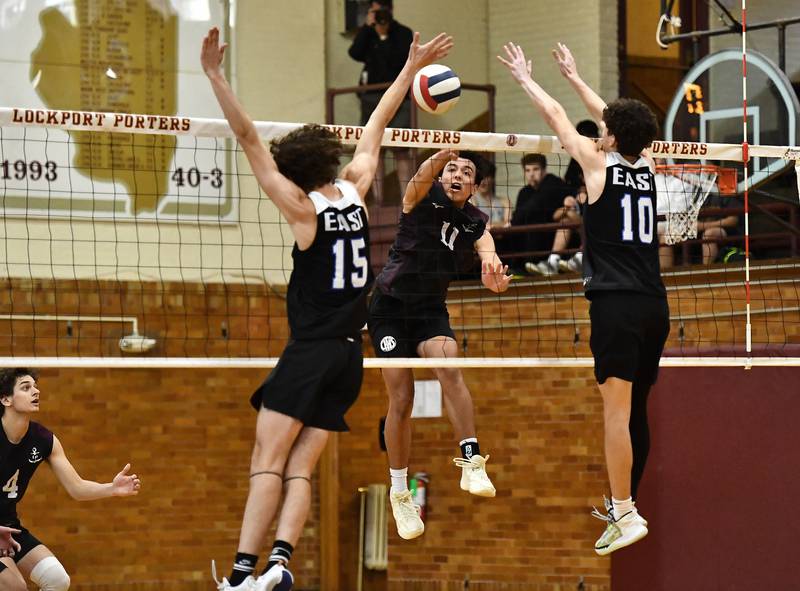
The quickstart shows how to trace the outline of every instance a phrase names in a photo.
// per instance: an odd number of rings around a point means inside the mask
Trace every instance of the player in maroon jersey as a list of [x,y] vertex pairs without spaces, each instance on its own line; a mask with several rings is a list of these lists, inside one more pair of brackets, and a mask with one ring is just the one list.
[[26,578],[41,589],[49,591],[66,591],[70,585],[70,578],[63,566],[50,550],[20,523],[15,507],[22,499],[35,472],[41,464],[49,464],[57,479],[71,497],[77,500],[92,500],[116,496],[130,496],[138,494],[142,483],[137,475],[128,473],[131,467],[129,463],[108,483],[100,483],[83,479],[68,460],[61,443],[53,433],[38,423],[31,420],[31,416],[39,411],[40,399],[36,371],[24,368],[6,368],[0,370],[0,409],[2,413],[0,438],[0,525],[14,530],[13,537],[15,542],[0,560],[0,588],[6,591],[26,591]]

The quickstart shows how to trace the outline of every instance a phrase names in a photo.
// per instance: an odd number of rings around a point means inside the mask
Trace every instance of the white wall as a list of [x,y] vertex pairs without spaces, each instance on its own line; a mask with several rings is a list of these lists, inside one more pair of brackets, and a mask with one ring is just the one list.
[[[586,80],[605,97],[615,98],[617,86],[616,57],[616,3],[612,0],[565,0],[559,3],[529,0],[396,0],[396,19],[421,32],[424,41],[443,30],[454,36],[456,45],[446,62],[467,82],[497,84],[497,131],[528,133],[551,133],[536,116],[527,98],[493,57],[505,41],[512,40],[522,44],[534,59],[536,79],[562,103],[574,122],[585,117],[582,107],[558,73],[549,52],[558,40],[571,45]],[[89,275],[130,279],[143,278],[142,262],[160,261],[165,268],[153,270],[150,278],[216,281],[242,281],[240,270],[244,265],[267,269],[263,275],[255,273],[247,280],[284,282],[290,268],[291,234],[268,198],[242,200],[240,225],[173,223],[97,223],[66,221],[7,220],[6,233],[25,239],[27,235],[51,242],[49,247],[28,254],[26,249],[0,253],[0,260],[22,257],[10,272],[28,276],[31,262],[40,262],[43,276],[55,273],[74,278],[77,264],[88,262]],[[351,39],[341,34],[342,0],[239,0],[232,48],[237,92],[248,113],[255,119],[321,123],[324,119],[326,87],[353,85],[362,67],[346,54]],[[484,97],[465,92],[458,106],[444,117],[422,116],[420,126],[457,129],[487,109]],[[498,155],[500,185],[500,190],[515,198],[520,182],[518,156]],[[69,241],[75,235],[105,237],[122,241],[113,249],[93,244],[91,252],[74,249]],[[246,161],[240,160],[241,192],[253,198],[259,193]],[[356,122],[359,114],[355,98],[338,103],[339,121]]]
[[[454,37],[455,46],[448,57],[443,61],[457,73],[463,82],[486,84],[488,80],[488,62],[487,45],[488,25],[486,0],[397,0],[395,4],[394,16],[399,22],[420,33],[422,42],[427,41],[440,32],[446,32]],[[356,85],[363,65],[351,59],[347,53],[353,37],[343,33],[343,0],[325,0],[327,9],[326,56],[327,80],[329,87],[344,87]],[[420,128],[457,129],[487,110],[485,95],[474,91],[464,91],[457,107],[442,116],[434,116],[421,112],[418,120]],[[360,118],[358,102],[354,95],[337,97],[335,109],[337,123],[358,124]]]
[[[617,14],[616,3],[608,0],[564,0],[554,3],[525,0],[489,0],[489,50],[491,56],[489,70],[490,83],[497,85],[497,131],[553,135],[552,132],[536,113],[527,96],[512,79],[505,67],[494,58],[501,50],[504,43],[511,41],[521,45],[533,62],[533,78],[549,93],[563,105],[573,123],[589,117],[579,99],[562,77],[550,51],[560,42],[566,44],[572,51],[583,79],[607,100],[616,99],[618,92],[617,44]],[[505,192],[514,200],[522,182],[518,156],[507,155],[507,165],[498,159],[498,192]],[[553,155],[548,158],[550,172],[563,175],[569,158]]]

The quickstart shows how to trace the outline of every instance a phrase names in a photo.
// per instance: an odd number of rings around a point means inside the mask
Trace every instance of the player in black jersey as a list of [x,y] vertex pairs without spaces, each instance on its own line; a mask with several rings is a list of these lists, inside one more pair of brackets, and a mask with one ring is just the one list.
[[[493,238],[485,228],[489,217],[468,201],[482,179],[482,158],[472,153],[442,150],[424,162],[408,185],[404,198],[397,236],[389,254],[388,262],[378,277],[370,305],[369,332],[378,357],[458,357],[458,350],[445,303],[448,287],[453,278],[470,270],[477,252],[481,261],[483,285],[495,292],[504,292],[508,288],[510,277],[496,253]],[[382,371],[389,398],[385,434],[392,484],[390,499],[399,535],[405,539],[411,539],[423,534],[424,526],[413,504],[407,484],[407,470],[410,453],[411,424],[410,420],[414,396],[414,374],[410,368],[386,368]],[[440,368],[434,370],[441,385],[447,413],[461,446],[462,456],[454,461],[462,468],[461,489],[480,496],[494,497],[496,491],[485,471],[486,458],[481,455],[477,439],[471,395],[458,368]]]
[[[258,412],[255,444],[251,463],[250,486],[237,553],[230,578],[218,582],[218,589],[290,589],[292,575],[285,569],[309,512],[311,496],[310,477],[331,431],[347,431],[344,414],[357,397],[362,381],[362,355],[360,331],[367,318],[366,298],[371,285],[367,215],[363,200],[374,178],[383,131],[405,97],[416,71],[448,54],[453,40],[443,33],[422,46],[416,33],[404,68],[384,95],[364,128],[351,161],[336,178],[342,147],[336,135],[321,126],[307,125],[273,142],[269,152],[225,79],[220,67],[226,45],[220,45],[216,27],[204,38],[201,62],[225,115],[249,161],[258,182],[289,223],[295,239],[293,254],[294,266],[288,287],[287,306],[291,338],[274,370],[250,400]],[[284,501],[277,523],[276,539],[264,571],[256,580],[253,576],[258,555],[275,515],[283,491]]]
[[646,409],[647,395],[656,378],[661,354],[669,332],[669,312],[665,290],[660,274],[656,225],[657,198],[653,162],[646,150],[656,136],[658,129],[656,118],[646,105],[634,99],[617,99],[608,105],[580,79],[568,49],[562,45],[553,53],[563,73],[577,92],[594,119],[601,123],[602,137],[598,143],[580,135],[570,122],[562,106],[545,92],[531,77],[532,65],[518,45],[509,42],[505,47],[506,58],[498,56],[531,99],[537,110],[557,135],[565,149],[581,165],[589,198],[584,213],[585,249],[583,273],[586,296],[590,301],[591,336],[590,343],[595,361],[595,375],[604,401],[605,450],[612,500],[606,502],[607,516],[595,510],[594,515],[607,521],[606,529],[595,545],[596,553],[604,555],[631,544],[648,535],[647,522],[639,515],[633,500],[649,448]]
[[17,543],[12,556],[0,558],[0,589],[7,591],[26,591],[26,578],[41,589],[48,591],[67,591],[71,580],[60,562],[33,534],[21,525],[16,508],[18,503],[23,499],[33,475],[40,465],[47,463],[66,492],[75,500],[92,500],[116,496],[129,496],[138,494],[141,484],[136,474],[129,474],[130,463],[108,483],[99,483],[82,479],[67,458],[61,443],[51,431],[31,420],[31,416],[39,411],[40,399],[36,371],[23,368],[0,368],[0,406],[2,429],[0,435],[0,525],[20,531],[14,537]]

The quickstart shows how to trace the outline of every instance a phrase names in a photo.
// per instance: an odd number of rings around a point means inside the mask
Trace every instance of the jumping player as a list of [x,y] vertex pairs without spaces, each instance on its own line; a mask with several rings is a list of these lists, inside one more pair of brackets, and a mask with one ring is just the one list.
[[[468,201],[482,180],[482,159],[473,153],[442,150],[424,162],[408,185],[403,200],[398,232],[387,263],[378,277],[370,305],[369,332],[377,357],[400,357],[453,358],[459,355],[445,302],[449,284],[454,277],[471,270],[476,251],[481,259],[483,284],[494,293],[504,292],[511,279],[496,253],[493,238],[485,228],[489,217]],[[390,466],[391,488],[390,500],[399,535],[405,539],[412,539],[424,533],[424,526],[412,501],[407,481],[411,441],[411,416],[414,394],[413,371],[408,368],[387,368],[382,370],[389,398],[385,437]],[[441,385],[446,409],[461,448],[461,457],[453,460],[462,470],[460,488],[478,496],[493,497],[496,491],[485,471],[486,457],[481,455],[477,439],[471,395],[458,368],[439,368],[434,371]]]
[[26,578],[43,591],[66,591],[70,585],[70,578],[60,561],[29,531],[22,526],[15,507],[23,498],[34,473],[41,464],[48,463],[60,483],[70,496],[77,500],[92,500],[116,496],[130,496],[138,494],[141,484],[136,474],[129,474],[129,463],[110,482],[104,484],[82,479],[68,460],[61,443],[55,435],[43,426],[31,420],[31,416],[39,411],[40,399],[36,371],[22,368],[0,368],[0,394],[2,431],[0,437],[0,524],[13,529],[16,543],[0,560],[0,589],[7,591],[26,591]]
[[[363,369],[360,331],[367,318],[366,299],[371,285],[367,215],[363,201],[375,174],[383,131],[400,105],[417,70],[446,56],[452,46],[452,38],[443,33],[422,46],[416,33],[404,68],[380,101],[363,130],[352,159],[336,179],[342,147],[336,135],[321,126],[307,125],[273,142],[267,151],[253,124],[231,90],[220,68],[227,44],[220,45],[218,29],[213,28],[203,42],[201,61],[223,112],[250,162],[255,178],[289,223],[296,242],[292,253],[294,264],[286,296],[291,338],[274,370],[250,400],[258,411],[255,443],[251,462],[250,485],[237,552],[230,578],[218,582],[219,590],[254,590],[291,589],[292,574],[285,569],[309,512],[311,496],[310,476],[331,432],[348,430],[343,416],[359,394]],[[262,575],[254,579],[257,557],[273,520],[283,492],[284,501],[277,525],[276,539]]]
[[595,375],[604,401],[605,452],[613,502],[606,504],[607,516],[595,511],[594,515],[607,521],[606,529],[595,545],[596,553],[604,555],[631,544],[648,535],[647,523],[638,513],[632,497],[632,470],[637,484],[647,455],[646,448],[640,451],[635,465],[631,433],[647,429],[646,402],[649,389],[656,379],[660,358],[669,330],[669,312],[665,290],[660,274],[656,225],[657,200],[653,162],[645,150],[656,136],[658,129],[656,118],[647,106],[637,100],[622,98],[607,104],[577,76],[571,56],[562,44],[554,54],[562,70],[594,118],[602,122],[602,137],[599,143],[580,135],[570,123],[562,106],[545,92],[532,78],[532,65],[518,45],[509,42],[505,47],[506,58],[498,57],[529,97],[540,114],[557,135],[567,152],[578,161],[584,173],[588,197],[584,215],[585,249],[583,274],[586,296],[590,301],[591,336],[590,343],[595,362]]

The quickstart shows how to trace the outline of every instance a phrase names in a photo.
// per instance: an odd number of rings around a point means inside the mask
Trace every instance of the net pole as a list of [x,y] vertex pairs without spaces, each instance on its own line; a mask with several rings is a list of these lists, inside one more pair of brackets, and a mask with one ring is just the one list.
[[742,85],[743,107],[743,128],[742,151],[744,186],[745,264],[746,324],[746,362],[745,369],[751,369],[752,351],[751,302],[750,269],[750,244],[749,221],[749,180],[748,170],[749,154],[747,108],[747,83],[746,20],[746,0],[741,0],[742,20]]

